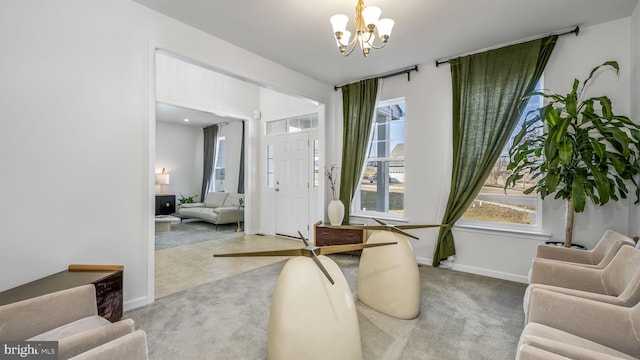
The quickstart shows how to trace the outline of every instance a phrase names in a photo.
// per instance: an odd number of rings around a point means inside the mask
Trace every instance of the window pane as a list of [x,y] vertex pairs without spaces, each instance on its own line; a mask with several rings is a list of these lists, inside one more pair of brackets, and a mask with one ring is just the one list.
[[[522,179],[512,188],[504,189],[505,182],[512,172],[506,168],[509,162],[508,151],[512,144],[513,138],[520,128],[522,123],[526,118],[529,112],[542,106],[542,100],[540,96],[531,98],[513,133],[491,171],[483,186],[473,202],[462,217],[462,221],[482,222],[488,225],[513,224],[520,226],[537,226],[539,222],[538,195],[534,193],[524,195],[523,191],[535,183],[528,177]],[[541,81],[536,85],[536,89],[541,89]]]
[[359,185],[359,192],[356,198],[357,207],[355,207],[359,212],[374,213],[382,213],[400,215],[404,214],[404,137],[405,109],[404,98],[390,102],[381,102],[376,114],[372,137],[362,178]]
[[319,140],[314,140],[313,143],[313,169],[314,167],[313,174],[313,187],[314,189],[319,187]]
[[273,188],[274,168],[274,162],[273,145],[269,144],[266,149],[266,186],[269,188]]
[[309,129],[313,129],[317,128],[318,124],[318,113],[312,114],[296,117],[287,118],[278,120],[270,121],[266,123],[266,135],[276,135],[290,133],[294,133]]

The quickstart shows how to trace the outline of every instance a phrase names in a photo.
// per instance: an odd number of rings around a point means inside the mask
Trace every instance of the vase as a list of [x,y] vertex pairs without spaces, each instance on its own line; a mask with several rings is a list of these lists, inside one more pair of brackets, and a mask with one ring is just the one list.
[[328,215],[329,221],[332,226],[337,226],[342,224],[344,216],[344,207],[343,203],[339,200],[332,200],[328,205]]

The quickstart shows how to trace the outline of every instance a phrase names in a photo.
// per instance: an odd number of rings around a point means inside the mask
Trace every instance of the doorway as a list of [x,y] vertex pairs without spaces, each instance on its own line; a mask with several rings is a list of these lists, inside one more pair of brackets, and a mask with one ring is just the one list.
[[[301,97],[284,94],[238,77],[226,75],[213,68],[168,51],[154,49],[150,59],[151,79],[149,92],[154,95],[151,99],[149,130],[149,185],[153,190],[155,168],[158,163],[156,158],[157,130],[156,120],[158,112],[156,105],[161,103],[174,105],[182,109],[189,109],[209,112],[221,117],[227,122],[232,118],[243,120],[246,124],[245,144],[244,148],[247,155],[243,168],[246,183],[245,218],[244,229],[247,234],[255,234],[261,232],[257,225],[262,225],[261,196],[263,187],[259,186],[262,176],[257,170],[262,168],[260,145],[265,137],[264,124],[275,112],[296,113],[307,113],[309,107],[317,112],[318,103]],[[150,218],[149,222],[147,299],[154,301],[156,269],[154,254],[154,225]],[[187,184],[182,192],[185,196],[199,194],[200,185]],[[174,170],[171,180],[172,191],[180,195],[178,170]],[[161,86],[163,76],[180,82],[175,84]],[[176,76],[183,66],[190,68],[190,76]],[[167,71],[165,62],[171,62],[179,59],[181,63]],[[164,54],[165,70],[158,64],[158,53]],[[305,207],[316,205],[321,200],[312,198]],[[225,168],[225,178],[236,172]],[[225,141],[230,145],[237,142],[227,137]],[[202,159],[192,159],[193,163],[202,164]],[[150,204],[155,194],[150,190]],[[204,261],[211,263],[210,253]],[[210,84],[221,85],[209,90]],[[198,146],[194,141],[187,146]],[[318,196],[317,186],[312,191]],[[176,145],[179,150],[186,147]],[[265,236],[264,240],[272,240]]]

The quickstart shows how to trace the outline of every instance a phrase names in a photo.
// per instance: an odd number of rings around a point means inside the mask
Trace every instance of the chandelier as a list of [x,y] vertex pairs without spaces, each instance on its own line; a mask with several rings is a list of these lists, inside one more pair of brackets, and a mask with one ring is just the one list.
[[[351,32],[345,30],[348,20],[348,15],[340,14],[335,15],[330,18],[338,48],[343,56],[347,56],[352,53],[358,43],[365,57],[369,54],[371,48],[375,49],[379,49],[385,46],[388,40],[395,22],[390,19],[379,19],[381,12],[381,8],[373,6],[366,7],[363,0],[358,0],[355,16],[356,26],[354,38],[350,42]],[[376,37],[374,33],[376,29],[381,43],[375,46],[374,41]]]

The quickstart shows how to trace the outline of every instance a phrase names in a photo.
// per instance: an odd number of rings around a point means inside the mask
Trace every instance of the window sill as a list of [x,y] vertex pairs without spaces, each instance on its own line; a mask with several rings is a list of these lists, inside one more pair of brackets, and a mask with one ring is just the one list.
[[404,223],[408,223],[408,220],[405,219],[400,217],[395,217],[384,214],[351,214],[350,216],[351,218],[364,219],[374,219],[374,218],[379,220],[397,222]]
[[491,227],[485,227],[476,225],[464,224],[456,224],[452,229],[459,231],[474,233],[490,234],[494,235],[515,237],[520,238],[533,240],[538,241],[548,241],[552,238],[550,234],[546,234],[542,232],[533,230],[531,231],[515,229],[503,229]]

